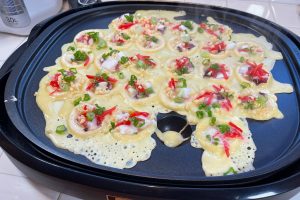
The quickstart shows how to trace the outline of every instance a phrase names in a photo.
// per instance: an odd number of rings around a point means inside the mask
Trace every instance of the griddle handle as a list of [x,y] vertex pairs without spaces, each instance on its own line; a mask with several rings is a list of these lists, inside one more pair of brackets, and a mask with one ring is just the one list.
[[48,18],[35,25],[32,29],[28,37],[27,44],[27,46],[30,46],[31,44],[38,36],[44,29],[44,28],[48,26],[46,25],[55,17],[52,17]]

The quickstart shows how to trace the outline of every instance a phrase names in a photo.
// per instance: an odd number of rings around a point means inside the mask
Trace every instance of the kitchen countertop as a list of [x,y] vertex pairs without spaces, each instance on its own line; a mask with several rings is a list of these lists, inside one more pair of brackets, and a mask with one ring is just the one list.
[[[287,28],[300,36],[300,0],[258,0],[254,1],[244,0],[181,0],[181,2],[188,2],[206,4],[215,5],[232,8],[244,11],[263,17]],[[0,147],[0,199],[4,199],[8,200],[13,199],[49,200],[74,200],[79,199],[68,195],[57,192],[37,184],[29,179],[11,163],[7,156]],[[4,33],[0,33],[0,67],[14,50],[18,48],[21,44],[25,42],[27,38],[25,37],[8,34]],[[299,194],[289,200],[300,200],[300,192]],[[65,2],[64,5],[63,10],[67,10],[68,6]],[[104,2],[113,0],[103,0]]]

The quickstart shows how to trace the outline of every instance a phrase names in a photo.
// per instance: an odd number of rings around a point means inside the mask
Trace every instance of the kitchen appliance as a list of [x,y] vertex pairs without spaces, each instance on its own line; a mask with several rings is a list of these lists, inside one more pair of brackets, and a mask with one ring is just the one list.
[[58,13],[61,9],[63,0],[0,0],[0,32],[4,32],[9,33],[20,35],[28,35],[33,27],[38,23]]
[[[220,198],[231,199],[254,199],[273,196],[295,189],[300,185],[299,156],[298,157],[299,147],[298,112],[294,115],[296,109],[289,106],[293,102],[298,109],[299,69],[300,52],[299,47],[300,41],[297,36],[283,28],[264,19],[238,11],[218,7],[188,4],[172,3],[127,2],[123,3],[110,2],[69,11],[53,18],[35,28],[32,32],[27,43],[23,45],[10,57],[1,70],[2,81],[6,83],[6,90],[4,95],[2,91],[1,111],[4,115],[0,122],[0,143],[4,150],[10,154],[13,162],[32,178],[45,183],[51,188],[84,198],[83,194],[76,194],[76,186],[84,185],[98,194],[105,199],[106,195],[128,197],[135,199],[160,198],[195,199],[216,199]],[[37,88],[37,84],[43,75],[42,68],[54,63],[55,58],[60,55],[60,46],[71,40],[78,31],[90,28],[105,28],[112,19],[124,13],[133,12],[138,9],[153,9],[184,10],[188,13],[187,17],[199,22],[206,15],[214,17],[231,26],[235,30],[241,32],[251,32],[264,35],[284,54],[285,59],[277,63],[274,70],[274,76],[284,82],[289,82],[294,85],[295,93],[287,95],[279,95],[279,105],[286,115],[288,120],[283,123],[274,122],[264,126],[278,131],[271,136],[280,143],[279,148],[269,149],[260,144],[262,156],[256,166],[260,166],[255,171],[234,176],[216,177],[205,177],[200,174],[190,173],[195,167],[200,168],[199,163],[195,164],[192,160],[185,160],[187,154],[195,157],[195,152],[188,148],[188,144],[170,152],[177,156],[169,164],[164,161],[164,154],[169,153],[160,143],[151,159],[130,170],[119,170],[95,165],[84,158],[54,147],[44,135],[44,126],[40,112],[36,107],[34,99],[32,95]],[[259,123],[252,121],[249,126],[255,128],[260,127]],[[259,136],[253,139],[259,143],[265,141]],[[13,66],[17,66],[10,75],[7,81],[8,74]],[[73,182],[59,182],[55,177]],[[266,137],[269,132],[263,129],[263,133]],[[281,134],[280,134],[281,130],[290,130]],[[18,101],[13,101],[12,97],[16,97]],[[287,138],[280,138],[284,133]],[[64,188],[69,188],[69,192],[64,191]],[[29,112],[26,107],[31,108]],[[26,113],[31,113],[29,117]],[[264,161],[267,156],[268,161]],[[72,190],[70,185],[74,186]]]

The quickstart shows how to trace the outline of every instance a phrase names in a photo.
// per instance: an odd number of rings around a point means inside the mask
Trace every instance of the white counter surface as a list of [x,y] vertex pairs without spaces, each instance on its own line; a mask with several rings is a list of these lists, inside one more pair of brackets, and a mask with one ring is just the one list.
[[[279,24],[289,29],[300,36],[300,0],[259,0],[255,1],[243,0],[182,0],[182,2],[191,2],[196,3],[216,5],[233,8],[251,13],[263,17]],[[0,199],[7,200],[13,199],[32,200],[76,200],[77,198],[51,190],[35,183],[30,180],[12,164],[0,147]],[[0,34],[0,67],[14,50],[20,46],[28,38],[19,36],[1,33]],[[300,200],[300,193],[294,197],[290,200]],[[68,5],[64,4],[64,10],[68,9]]]

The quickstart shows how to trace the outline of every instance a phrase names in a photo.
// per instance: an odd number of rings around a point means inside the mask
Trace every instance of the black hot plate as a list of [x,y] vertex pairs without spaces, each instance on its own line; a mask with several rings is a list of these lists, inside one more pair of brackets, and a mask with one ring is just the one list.
[[[300,144],[299,143],[300,137],[298,128],[299,124],[299,79],[300,43],[295,35],[281,27],[259,17],[231,9],[209,6],[175,3],[134,2],[118,3],[110,2],[69,12],[57,17],[33,40],[31,44],[21,56],[7,82],[5,93],[5,99],[10,99],[14,95],[18,101],[7,101],[6,106],[9,117],[18,130],[35,145],[39,148],[41,152],[50,157],[68,162],[83,168],[103,173],[108,173],[114,175],[121,175],[133,180],[152,180],[175,184],[187,183],[198,184],[239,183],[249,181],[253,181],[271,174],[299,159]],[[250,172],[232,176],[216,177],[205,177],[201,167],[201,150],[192,148],[188,142],[178,148],[172,149],[166,147],[157,140],[157,146],[154,150],[150,159],[144,162],[139,162],[134,168],[120,170],[94,164],[84,157],[55,147],[44,133],[45,122],[42,113],[38,108],[33,94],[37,91],[39,81],[45,74],[43,67],[53,65],[55,60],[61,53],[60,47],[65,43],[72,41],[76,33],[82,30],[93,28],[106,28],[111,20],[127,12],[133,12],[142,9],[185,10],[187,14],[183,19],[191,19],[197,22],[203,21],[206,16],[210,16],[221,22],[230,26],[235,32],[250,33],[264,36],[274,45],[274,49],[282,52],[284,59],[277,62],[272,72],[275,78],[279,81],[292,84],[295,90],[292,94],[277,94],[279,107],[286,117],[281,120],[274,119],[262,122],[248,120],[257,148],[256,156],[254,164],[256,170]]]

